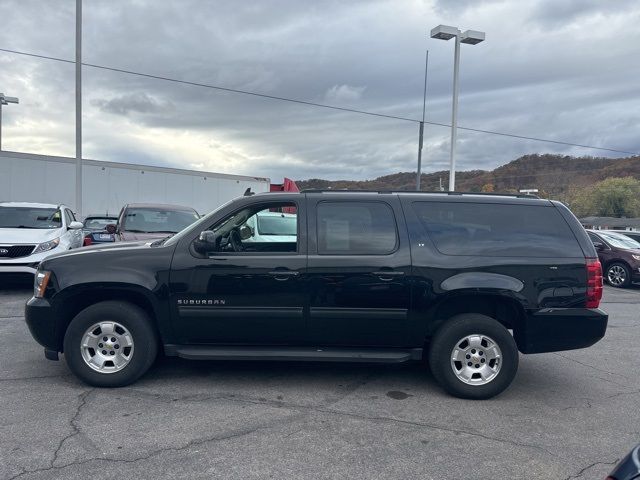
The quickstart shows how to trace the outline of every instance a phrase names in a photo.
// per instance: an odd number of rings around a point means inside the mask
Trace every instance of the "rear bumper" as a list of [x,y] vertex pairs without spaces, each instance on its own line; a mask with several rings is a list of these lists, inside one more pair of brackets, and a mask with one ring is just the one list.
[[53,310],[54,310],[49,301],[45,299],[32,297],[27,303],[25,307],[25,320],[30,331],[34,339],[47,350],[58,351],[62,351],[61,339],[57,327],[56,317]]
[[585,348],[594,344],[604,337],[608,321],[608,315],[600,309],[574,308],[546,308],[527,314],[524,327],[515,331],[515,337],[519,350],[523,353],[540,353]]

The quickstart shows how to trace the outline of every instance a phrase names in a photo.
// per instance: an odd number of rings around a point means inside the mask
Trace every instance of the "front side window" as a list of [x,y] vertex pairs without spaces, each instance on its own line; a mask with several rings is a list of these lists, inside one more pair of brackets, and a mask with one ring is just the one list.
[[281,253],[293,253],[298,251],[298,218],[295,204],[282,202],[251,205],[233,213],[210,227],[194,242],[194,248],[198,253],[207,254],[225,253],[238,254]]
[[49,229],[60,228],[62,225],[62,219],[61,210],[54,208],[11,207],[0,207],[0,228],[14,228],[37,229]]
[[193,223],[199,218],[198,214],[193,210],[176,210],[149,208],[130,208],[125,212],[123,230],[136,233],[177,233]]
[[317,219],[318,253],[333,255],[384,255],[392,253],[396,248],[398,240],[395,218],[392,209],[388,204],[381,202],[320,202],[317,207]]
[[556,208],[537,205],[447,202],[413,202],[413,208],[423,226],[428,232],[438,251],[446,255],[541,257],[582,257],[583,253],[569,226]]

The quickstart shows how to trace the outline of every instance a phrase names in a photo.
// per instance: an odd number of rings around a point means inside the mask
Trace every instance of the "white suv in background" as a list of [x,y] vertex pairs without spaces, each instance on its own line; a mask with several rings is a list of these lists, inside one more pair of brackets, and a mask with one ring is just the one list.
[[63,205],[17,202],[0,202],[0,274],[7,273],[35,273],[40,262],[54,253],[82,246],[82,223],[76,221],[74,214],[69,208]]

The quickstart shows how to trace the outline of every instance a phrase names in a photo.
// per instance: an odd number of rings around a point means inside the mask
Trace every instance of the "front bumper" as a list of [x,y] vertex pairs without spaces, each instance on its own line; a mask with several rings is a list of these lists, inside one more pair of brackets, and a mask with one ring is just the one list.
[[56,351],[62,351],[62,338],[56,320],[56,316],[53,308],[47,299],[32,297],[27,303],[25,307],[25,320],[30,331],[34,339],[47,350]]
[[608,321],[608,315],[600,309],[574,308],[546,308],[527,314],[523,327],[515,330],[515,339],[519,349],[523,353],[540,353],[585,348],[594,344],[604,337]]
[[47,258],[54,254],[59,253],[66,250],[61,245],[51,250],[23,257],[14,258],[0,257],[0,274],[5,273],[26,273],[35,274],[39,264]]
[[35,274],[38,268],[39,262],[20,263],[16,262],[6,262],[0,261],[0,274],[8,273],[9,274],[22,273]]

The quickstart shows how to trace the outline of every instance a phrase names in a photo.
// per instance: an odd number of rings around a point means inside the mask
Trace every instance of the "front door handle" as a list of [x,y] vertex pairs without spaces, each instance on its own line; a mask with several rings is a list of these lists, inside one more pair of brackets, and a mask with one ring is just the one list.
[[377,276],[380,280],[385,281],[391,281],[396,277],[402,276],[406,273],[402,271],[375,271],[377,272],[373,272],[373,275]]
[[274,276],[276,280],[280,281],[284,281],[291,277],[294,277],[300,274],[299,273],[298,271],[288,270],[275,270],[269,272],[268,271],[269,275]]

